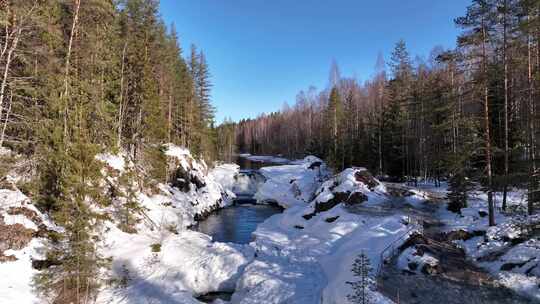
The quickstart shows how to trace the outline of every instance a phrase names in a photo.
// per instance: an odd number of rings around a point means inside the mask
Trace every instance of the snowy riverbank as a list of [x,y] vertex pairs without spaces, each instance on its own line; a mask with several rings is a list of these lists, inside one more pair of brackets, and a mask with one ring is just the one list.
[[[412,212],[425,212],[425,201],[434,198],[439,202],[429,205],[431,218],[440,222],[442,232],[453,235],[453,242],[464,248],[471,260],[487,270],[502,284],[534,299],[539,299],[539,244],[530,231],[522,229],[523,224],[536,220],[513,214],[497,214],[497,227],[488,228],[485,213],[485,195],[477,191],[461,215],[449,212],[444,202],[446,189],[424,186],[413,188],[400,185],[385,186],[363,168],[350,168],[333,176],[321,160],[311,156],[282,165],[261,168],[258,172],[241,172],[237,164],[221,164],[210,170],[203,162],[195,160],[187,150],[169,145],[166,154],[177,179],[169,184],[157,184],[154,189],[143,189],[139,184],[122,184],[123,176],[130,174],[133,165],[122,155],[101,154],[97,157],[104,162],[103,190],[110,192],[131,192],[140,207],[127,230],[121,213],[126,205],[126,196],[117,196],[108,207],[93,206],[103,219],[95,233],[99,236],[98,253],[110,263],[110,267],[102,269],[103,283],[95,303],[201,303],[195,297],[214,292],[232,292],[231,304],[277,303],[326,304],[348,303],[347,295],[352,293],[350,282],[356,280],[351,270],[355,258],[364,251],[376,271],[381,264],[381,252],[390,245],[399,247],[413,231],[408,219]],[[0,277],[0,299],[23,304],[42,302],[32,289],[33,261],[43,261],[42,248],[46,231],[62,231],[35,208],[30,199],[16,189],[1,189],[0,194],[0,226],[9,238],[2,238],[0,274],[18,274]],[[210,212],[230,205],[236,193],[254,196],[260,204],[276,203],[285,208],[284,212],[272,216],[257,227],[254,241],[248,245],[214,242],[210,236],[188,229]],[[437,261],[428,254],[419,258],[409,246],[398,259],[398,266],[405,269],[411,261],[436,267]],[[368,292],[374,303],[393,303],[373,286]],[[511,205],[517,206],[525,203],[520,191],[511,193]],[[396,188],[404,190],[403,196],[396,202]],[[414,275],[426,275],[418,270]]]

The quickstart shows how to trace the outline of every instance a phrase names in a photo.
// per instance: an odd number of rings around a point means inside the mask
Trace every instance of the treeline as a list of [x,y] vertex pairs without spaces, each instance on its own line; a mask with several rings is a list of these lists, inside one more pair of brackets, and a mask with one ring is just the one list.
[[[36,278],[36,287],[55,303],[86,303],[91,301],[100,282],[100,267],[104,264],[96,249],[100,219],[92,205],[108,206],[112,200],[100,188],[102,164],[94,158],[98,152],[125,152],[135,164],[138,172],[150,180],[165,181],[167,176],[163,144],[169,142],[188,147],[197,156],[208,159],[215,158],[215,138],[213,128],[214,110],[210,102],[210,76],[204,53],[193,46],[185,59],[174,26],[166,26],[158,13],[159,3],[155,0],[2,0],[0,5],[0,147],[8,148],[31,161],[28,171],[31,182],[20,186],[65,231],[61,233],[49,232],[50,244],[46,250],[48,267],[41,270]],[[126,210],[136,210],[137,206],[128,201]],[[8,166],[7,158],[2,158],[0,166]]]
[[515,186],[528,188],[528,212],[532,213],[538,201],[538,168],[537,164],[540,72],[540,0],[473,0],[464,15],[454,21],[462,30],[456,50],[445,50],[439,47],[434,48],[428,59],[417,58],[412,60],[403,41],[397,43],[387,65],[380,55],[376,64],[376,75],[361,84],[357,79],[341,77],[337,65],[332,64],[329,87],[320,92],[313,88],[298,93],[294,106],[286,106],[279,112],[241,121],[236,126],[237,146],[240,151],[261,154],[285,154],[290,157],[298,157],[310,153],[323,157],[337,170],[351,166],[366,166],[379,175],[415,181],[419,178],[439,180],[450,177],[452,209],[458,211],[465,206],[471,182],[480,182],[488,194],[490,223],[495,225],[493,191],[503,192],[502,208],[506,210],[508,187]]

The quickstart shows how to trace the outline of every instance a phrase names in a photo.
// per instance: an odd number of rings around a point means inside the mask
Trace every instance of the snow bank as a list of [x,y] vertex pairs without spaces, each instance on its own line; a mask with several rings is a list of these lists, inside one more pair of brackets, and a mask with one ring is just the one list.
[[236,182],[236,178],[240,171],[240,167],[235,164],[217,164],[209,173],[209,177],[211,178],[219,184],[226,190],[233,192]]
[[329,172],[325,164],[319,159],[312,156],[307,156],[304,160],[295,162],[295,164],[269,167],[262,167],[259,171],[266,179],[264,183],[259,187],[254,197],[261,203],[271,202],[276,203],[285,208],[288,208],[297,205],[304,205],[312,200],[318,187],[324,178],[328,176]]
[[[136,201],[145,209],[143,220],[160,227],[175,227],[175,229],[183,229],[195,224],[196,220],[217,209],[222,208],[232,203],[234,195],[230,189],[231,179],[238,170],[234,165],[227,165],[219,166],[212,170],[208,170],[206,164],[193,158],[187,149],[167,143],[165,153],[168,157],[170,171],[175,172],[173,181],[167,184],[161,183],[157,185],[158,193],[151,193],[147,191],[141,191],[141,185],[132,185]],[[120,185],[119,181],[122,175],[128,173],[126,169],[134,167],[126,158],[125,154],[120,153],[119,155],[99,154],[96,159],[103,161],[108,167],[118,171],[113,174],[107,170],[103,171],[109,186],[112,185],[120,191],[126,192],[127,185]],[[120,209],[125,202],[123,197],[113,200],[113,208]],[[103,210],[108,213],[113,210]]]
[[242,246],[231,244],[213,243],[209,237],[197,232],[186,230],[178,234],[168,233],[163,231],[159,233],[148,231],[136,234],[127,234],[113,227],[109,227],[104,252],[109,256],[114,257],[112,265],[112,276],[125,285],[114,288],[108,287],[100,293],[97,303],[148,303],[152,302],[161,303],[199,303],[193,296],[216,291],[232,291],[239,275],[245,265],[252,259],[253,251],[249,246]]

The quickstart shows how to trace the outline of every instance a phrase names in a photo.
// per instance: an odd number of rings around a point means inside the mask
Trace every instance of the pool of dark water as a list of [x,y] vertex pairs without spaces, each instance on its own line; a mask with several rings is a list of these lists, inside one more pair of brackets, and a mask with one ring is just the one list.
[[253,170],[257,170],[263,167],[281,165],[285,164],[287,163],[281,162],[272,162],[270,159],[265,161],[261,160],[256,160],[258,161],[251,160],[246,157],[242,156],[237,156],[235,160],[235,163],[239,165],[241,170],[247,170],[245,171]]
[[282,209],[276,206],[268,205],[256,205],[255,200],[247,198],[241,198],[236,200],[234,205],[217,211],[211,214],[205,219],[199,222],[194,228],[198,231],[211,236],[214,241],[223,242],[230,242],[242,244],[247,244],[253,240],[252,234],[256,229],[258,225],[271,216],[282,212]]

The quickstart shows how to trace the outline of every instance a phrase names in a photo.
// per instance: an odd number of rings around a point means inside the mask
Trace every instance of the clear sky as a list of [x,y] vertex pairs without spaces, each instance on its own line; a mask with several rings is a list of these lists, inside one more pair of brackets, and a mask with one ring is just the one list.
[[279,110],[285,101],[292,105],[298,91],[313,85],[320,89],[326,87],[331,61],[336,60],[343,76],[356,76],[361,82],[373,74],[377,53],[382,52],[388,58],[396,42],[401,38],[405,39],[412,56],[427,56],[435,44],[453,48],[459,30],[454,26],[453,19],[464,14],[471,0],[161,0],[161,13],[166,22],[176,24],[185,55],[191,42],[202,48],[207,55],[213,82],[212,98],[217,110],[216,120],[220,124],[226,116],[235,120],[257,116],[259,113]]

